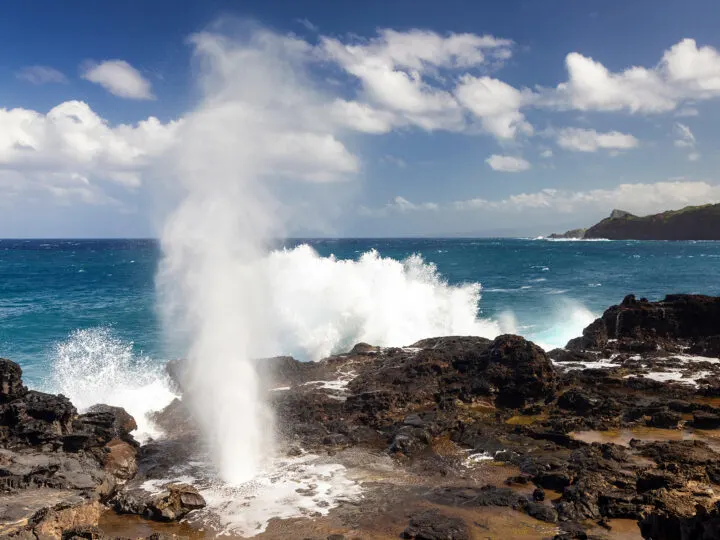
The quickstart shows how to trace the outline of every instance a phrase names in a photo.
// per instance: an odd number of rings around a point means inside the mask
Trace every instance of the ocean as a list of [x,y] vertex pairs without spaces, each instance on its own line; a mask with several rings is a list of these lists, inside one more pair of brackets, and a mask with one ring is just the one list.
[[[607,307],[620,301],[628,292],[654,300],[670,293],[696,293],[720,295],[720,242],[557,241],[521,239],[320,239],[289,241],[273,255],[266,271],[280,323],[276,352],[311,360],[333,352],[342,352],[360,339],[383,345],[407,345],[420,338],[443,333],[481,334],[489,337],[500,332],[517,332],[547,348],[564,345]],[[67,394],[80,408],[101,401],[114,401],[138,412],[161,405],[173,396],[161,380],[163,362],[184,354],[182,340],[167,338],[172,332],[164,331],[156,300],[155,277],[161,254],[156,240],[4,240],[0,242],[0,355],[22,364],[28,386]]]

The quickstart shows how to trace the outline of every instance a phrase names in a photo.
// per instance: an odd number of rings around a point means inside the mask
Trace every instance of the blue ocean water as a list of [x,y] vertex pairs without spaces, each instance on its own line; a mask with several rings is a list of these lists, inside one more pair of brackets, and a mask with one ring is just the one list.
[[[288,249],[306,242],[322,256],[357,260],[362,254],[375,249],[381,256],[401,260],[418,253],[427,262],[435,264],[442,278],[452,285],[474,282],[482,283],[482,298],[478,307],[479,317],[490,319],[513,317],[518,332],[547,345],[560,345],[577,334],[590,319],[631,292],[655,300],[669,293],[697,293],[720,295],[720,242],[555,241],[512,239],[326,239],[287,242]],[[97,330],[117,341],[131,357],[159,363],[183,353],[164,340],[155,298],[155,274],[161,253],[154,240],[1,240],[0,245],[0,354],[22,364],[29,385],[42,386],[62,347],[82,330]]]

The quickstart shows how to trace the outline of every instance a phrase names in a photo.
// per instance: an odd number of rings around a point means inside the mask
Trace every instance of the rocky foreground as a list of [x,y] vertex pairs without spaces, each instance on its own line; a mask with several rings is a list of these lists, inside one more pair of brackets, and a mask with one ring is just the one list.
[[[261,379],[275,413],[281,454],[322,456],[347,468],[362,487],[362,497],[338,501],[334,507],[301,518],[275,519],[259,530],[258,538],[405,538],[458,540],[476,538],[648,538],[656,540],[720,539],[720,298],[674,295],[655,303],[628,297],[586,328],[582,336],[549,353],[519,336],[430,338],[404,348],[380,348],[358,343],[351,352],[314,363],[301,363],[287,356],[258,362]],[[181,398],[154,417],[167,436],[140,446],[132,437],[135,421],[121,409],[100,405],[80,415],[66,398],[26,390],[17,364],[2,360],[0,370],[0,538],[104,538],[137,536],[211,538],[214,534],[199,486],[169,481],[173,472],[191,466],[200,447],[196,427]],[[182,363],[171,363],[168,370],[181,391],[186,384]],[[313,500],[320,488],[311,486],[295,490]]]

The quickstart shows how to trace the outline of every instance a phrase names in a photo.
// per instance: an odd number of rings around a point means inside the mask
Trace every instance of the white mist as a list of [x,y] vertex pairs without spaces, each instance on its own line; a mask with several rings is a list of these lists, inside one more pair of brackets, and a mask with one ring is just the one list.
[[156,281],[168,336],[185,339],[189,367],[184,396],[200,423],[219,474],[227,483],[236,484],[252,478],[272,452],[273,432],[272,417],[260,396],[253,360],[276,348],[278,331],[272,314],[271,285],[263,269],[271,240],[282,236],[281,207],[270,194],[269,185],[283,181],[326,181],[357,168],[357,161],[331,133],[332,125],[318,121],[317,113],[327,101],[319,95],[304,73],[312,55],[308,43],[236,22],[216,24],[211,31],[191,37],[203,96],[199,107],[182,120],[172,158],[170,193],[178,202],[165,220],[160,234],[163,257]]

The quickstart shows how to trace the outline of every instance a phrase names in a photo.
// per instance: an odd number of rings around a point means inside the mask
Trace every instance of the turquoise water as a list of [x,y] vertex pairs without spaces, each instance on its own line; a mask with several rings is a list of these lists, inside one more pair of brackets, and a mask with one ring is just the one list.
[[[488,319],[512,318],[518,332],[547,345],[558,345],[577,334],[588,320],[630,292],[656,300],[668,293],[698,293],[720,295],[720,242],[602,242],[501,239],[453,239],[351,240],[306,240],[321,256],[335,255],[339,259],[356,259],[369,250],[377,250],[381,256],[401,260],[413,254],[420,254],[426,262],[435,263],[442,278],[452,285],[474,282],[482,283],[482,298],[478,307],[478,316]],[[113,339],[116,347],[135,358],[158,363],[184,352],[164,340],[156,308],[154,277],[160,254],[156,242],[148,240],[0,240],[0,355],[20,362],[31,385],[42,385],[61,349],[78,337],[77,330],[92,330],[103,339]],[[358,279],[378,279],[372,275]],[[287,243],[290,248],[300,242]]]

